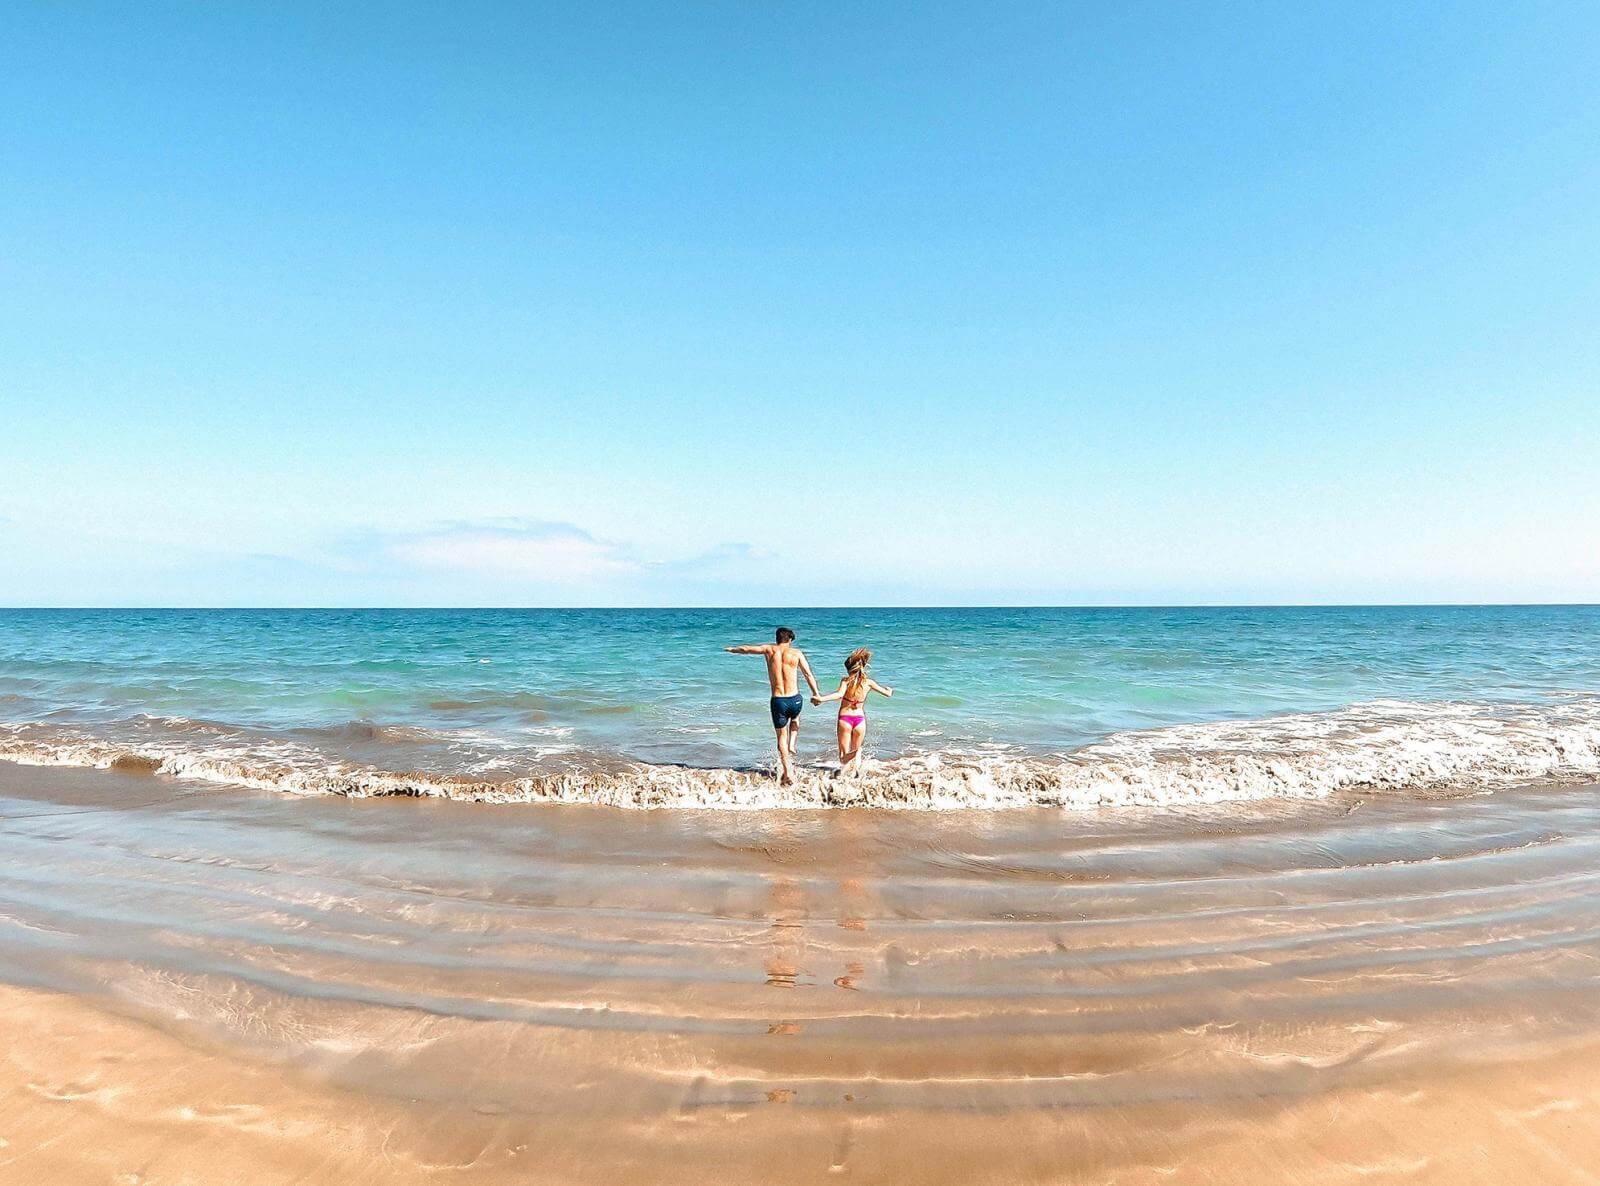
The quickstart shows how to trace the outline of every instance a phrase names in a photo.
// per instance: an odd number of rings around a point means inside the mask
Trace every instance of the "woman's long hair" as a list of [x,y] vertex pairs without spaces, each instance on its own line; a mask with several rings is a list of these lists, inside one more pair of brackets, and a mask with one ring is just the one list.
[[868,648],[860,647],[853,651],[845,660],[845,668],[847,675],[844,690],[846,700],[858,703],[864,699],[868,680],[867,669],[873,654]]

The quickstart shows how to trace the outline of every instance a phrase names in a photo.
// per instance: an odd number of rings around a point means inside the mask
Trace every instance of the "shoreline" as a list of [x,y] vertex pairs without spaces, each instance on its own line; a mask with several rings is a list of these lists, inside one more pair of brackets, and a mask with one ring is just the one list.
[[1372,701],[1325,712],[1291,712],[1122,731],[1062,752],[1034,752],[1013,743],[930,747],[874,758],[871,747],[862,773],[841,779],[814,739],[802,753],[798,785],[779,788],[768,765],[702,763],[567,746],[554,752],[502,738],[490,743],[473,732],[360,722],[286,730],[146,715],[105,723],[0,722],[0,760],[30,765],[111,769],[310,796],[419,797],[490,803],[589,803],[628,809],[685,808],[749,810],[857,806],[936,811],[1049,807],[1077,811],[1139,806],[1190,806],[1235,801],[1282,799],[1311,801],[1351,793],[1436,794],[1537,784],[1576,785],[1600,779],[1600,697],[1571,694],[1538,702]]

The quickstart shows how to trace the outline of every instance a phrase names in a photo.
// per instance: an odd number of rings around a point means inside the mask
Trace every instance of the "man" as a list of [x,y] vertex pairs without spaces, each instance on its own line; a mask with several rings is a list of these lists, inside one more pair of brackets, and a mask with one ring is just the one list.
[[781,769],[780,785],[792,785],[794,781],[793,761],[803,700],[797,686],[797,672],[803,675],[814,697],[820,696],[820,691],[804,653],[793,645],[795,633],[785,626],[776,630],[776,643],[726,647],[726,652],[736,654],[759,654],[765,657],[771,693],[770,709]]

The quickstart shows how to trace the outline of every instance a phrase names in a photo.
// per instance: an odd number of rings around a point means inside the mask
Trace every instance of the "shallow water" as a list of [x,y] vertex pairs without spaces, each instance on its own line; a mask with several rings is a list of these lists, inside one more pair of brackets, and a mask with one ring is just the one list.
[[[41,1056],[30,1081],[72,1100],[108,1171],[128,1134],[168,1133],[140,1144],[146,1172],[181,1163],[183,1139],[233,1123],[250,1066],[276,1086],[275,1147],[305,1148],[305,1181],[338,1180],[329,1125],[352,1150],[381,1128],[385,1180],[560,1181],[813,1181],[847,1173],[866,1181],[1172,1181],[1172,1167],[1231,1166],[1236,1180],[1371,1181],[1371,1167],[1431,1167],[1444,1180],[1582,1180],[1596,1165],[1594,1094],[1566,1072],[1526,1071],[1592,1045],[1600,1000],[1600,800],[1593,787],[1520,789],[1448,799],[1390,795],[1113,812],[617,812],[595,807],[308,799],[155,777],[0,766],[0,980],[70,993],[221,1060],[189,1088],[208,1121],[180,1124],[120,1084],[155,1053],[54,1083]],[[168,1095],[188,1064],[169,1051],[158,1080]],[[333,1092],[291,1124],[290,1094]],[[1338,1151],[1327,1145],[1322,1108],[1344,1113]]]
[[[158,769],[184,777],[304,792],[435,795],[497,801],[597,802],[620,806],[797,807],[849,802],[902,807],[1091,807],[1279,797],[1318,798],[1356,788],[1456,789],[1600,778],[1600,610],[1595,607],[530,611],[0,611],[0,754],[35,762]],[[864,641],[878,650],[873,672],[898,694],[871,704],[869,778],[845,787],[828,779],[832,724],[826,710],[807,710],[800,751],[812,772],[794,792],[779,792],[766,776],[772,748],[760,661],[721,653],[726,643],[765,640],[777,620],[795,627],[827,686],[845,652]]]

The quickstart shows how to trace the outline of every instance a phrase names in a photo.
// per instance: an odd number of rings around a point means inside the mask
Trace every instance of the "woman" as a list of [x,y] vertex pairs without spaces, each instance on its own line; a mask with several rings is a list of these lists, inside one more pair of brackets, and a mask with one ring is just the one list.
[[846,674],[835,692],[826,696],[813,696],[813,705],[835,700],[841,701],[837,722],[837,736],[841,773],[852,773],[859,763],[866,732],[865,702],[871,691],[888,697],[893,695],[893,689],[881,685],[871,679],[868,669],[873,653],[863,646],[852,652],[845,661]]

